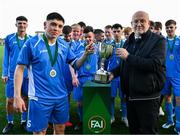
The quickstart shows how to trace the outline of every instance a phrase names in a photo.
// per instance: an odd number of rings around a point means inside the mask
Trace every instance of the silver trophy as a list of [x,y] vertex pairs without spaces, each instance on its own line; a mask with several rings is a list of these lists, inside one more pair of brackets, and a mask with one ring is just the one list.
[[106,83],[110,82],[108,80],[108,73],[105,69],[104,71],[104,64],[105,60],[111,56],[113,51],[113,46],[108,44],[99,43],[98,45],[98,49],[100,57],[100,69],[96,71],[94,78],[94,81],[98,83]]

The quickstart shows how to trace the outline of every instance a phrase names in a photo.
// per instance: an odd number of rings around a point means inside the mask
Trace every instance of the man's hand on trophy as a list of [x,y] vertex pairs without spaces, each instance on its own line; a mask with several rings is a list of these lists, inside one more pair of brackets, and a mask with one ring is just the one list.
[[94,45],[93,44],[90,44],[86,45],[86,46],[85,50],[86,54],[90,54],[94,53]]
[[110,72],[108,72],[108,76],[109,80],[110,81],[114,79],[114,75]]
[[121,58],[121,59],[126,60],[129,54],[129,53],[126,49],[122,48],[117,48],[116,51],[116,55]]

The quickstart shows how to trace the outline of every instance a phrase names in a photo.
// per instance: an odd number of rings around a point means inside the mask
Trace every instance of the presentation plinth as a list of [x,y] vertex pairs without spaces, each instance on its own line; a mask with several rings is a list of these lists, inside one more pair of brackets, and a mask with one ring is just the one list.
[[83,133],[86,134],[109,134],[111,133],[110,114],[110,103],[111,91],[110,84],[104,84],[96,83],[92,81],[88,81],[84,84],[83,89]]

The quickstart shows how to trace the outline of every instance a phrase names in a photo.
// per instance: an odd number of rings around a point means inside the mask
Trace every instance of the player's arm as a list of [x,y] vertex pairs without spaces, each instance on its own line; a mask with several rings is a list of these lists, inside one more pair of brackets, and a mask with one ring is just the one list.
[[5,40],[4,53],[3,60],[3,64],[2,79],[4,83],[6,83],[8,79],[8,75],[9,63],[9,56],[10,58],[9,51],[9,41],[7,37]]
[[14,76],[14,107],[15,107],[17,111],[21,112],[26,111],[26,107],[24,102],[21,96],[21,88],[23,79],[23,75],[25,66],[23,65],[17,65],[16,68]]
[[93,53],[94,53],[94,48],[93,44],[90,44],[86,46],[85,51],[81,57],[76,61],[76,64],[77,68],[80,68],[86,60],[88,56],[89,55]]
[[78,86],[79,85],[79,81],[75,72],[74,68],[70,65],[69,64],[69,68],[71,73],[72,78],[72,82],[73,86]]

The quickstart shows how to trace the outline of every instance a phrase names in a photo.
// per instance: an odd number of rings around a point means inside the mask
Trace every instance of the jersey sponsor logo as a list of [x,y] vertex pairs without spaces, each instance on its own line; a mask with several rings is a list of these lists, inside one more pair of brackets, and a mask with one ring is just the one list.
[[40,54],[43,53],[47,52],[47,50],[42,50],[41,49]]
[[17,41],[13,41],[13,44],[17,44]]
[[95,133],[99,133],[103,132],[106,127],[106,121],[105,120],[102,116],[96,115],[94,116],[93,116],[89,119],[88,123],[88,127],[91,131]]

